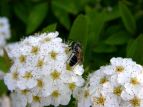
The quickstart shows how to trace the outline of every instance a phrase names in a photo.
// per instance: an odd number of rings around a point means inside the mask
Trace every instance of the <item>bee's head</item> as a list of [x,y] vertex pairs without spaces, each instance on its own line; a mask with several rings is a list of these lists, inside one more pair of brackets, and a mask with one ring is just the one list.
[[82,48],[81,44],[79,43],[81,42],[72,42],[71,46],[72,46],[73,49]]

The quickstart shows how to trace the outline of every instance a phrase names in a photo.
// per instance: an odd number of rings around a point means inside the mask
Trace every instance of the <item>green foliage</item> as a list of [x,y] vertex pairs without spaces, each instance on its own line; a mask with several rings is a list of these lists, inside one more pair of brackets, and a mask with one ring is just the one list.
[[140,36],[128,44],[127,55],[127,56],[132,58],[138,62],[139,63],[143,64],[143,52],[142,54],[143,50],[143,34],[140,34],[142,35],[138,35]]
[[33,30],[34,32],[36,28],[37,30],[37,28],[41,23],[44,19],[47,13],[47,4],[43,3],[39,4],[35,6],[34,7],[31,11],[28,18],[27,25],[26,33],[29,34],[33,32]]
[[0,70],[1,70],[6,73],[8,72],[12,64],[12,62],[8,56],[8,55],[5,49],[4,50],[3,49],[4,53],[3,57],[0,57]]
[[1,96],[7,93],[7,88],[5,84],[4,85],[4,81],[0,80],[0,96]]
[[[87,75],[97,69],[101,66],[109,63],[110,57],[129,57],[143,65],[143,44],[142,46],[143,40],[143,29],[142,31],[143,25],[143,13],[142,9],[143,1],[141,0],[110,0],[50,0],[21,0],[23,1],[17,0],[0,0],[0,16],[7,16],[10,20],[11,26],[12,38],[7,42],[14,42],[19,40],[24,37],[37,32],[48,32],[57,30],[60,34],[60,37],[64,40],[76,41],[81,42],[83,47],[84,59],[84,67],[85,69],[84,78],[87,78]],[[0,69],[8,73],[9,65],[10,67],[9,61],[6,56],[0,59]],[[68,107],[72,107],[75,105],[73,100]],[[3,87],[5,86],[0,85],[0,88]],[[4,92],[0,92],[1,95]]]
[[122,45],[128,42],[128,41],[130,37],[128,36],[130,36],[127,32],[123,31],[118,31],[120,32],[113,33],[110,37],[105,40],[105,43],[109,45]]
[[124,24],[126,28],[130,33],[134,33],[136,29],[136,25],[134,17],[131,13],[130,10],[125,6],[127,5],[125,5],[121,2],[120,1],[119,6],[120,14]]
[[51,24],[49,25],[42,30],[42,32],[54,32],[56,29],[57,24]]
[[88,32],[87,25],[87,21],[85,17],[86,16],[80,15],[75,19],[75,20],[72,26],[69,37],[68,39],[71,40],[76,41],[81,43],[83,47],[84,52],[85,51],[88,38]]

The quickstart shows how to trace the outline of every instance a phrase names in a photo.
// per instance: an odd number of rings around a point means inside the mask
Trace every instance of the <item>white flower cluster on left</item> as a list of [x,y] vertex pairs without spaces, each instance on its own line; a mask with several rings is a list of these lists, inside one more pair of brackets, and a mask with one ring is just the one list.
[[10,28],[8,19],[5,17],[0,17],[0,56],[4,55],[3,54],[3,49],[6,43],[6,40],[10,38]]
[[89,81],[85,87],[80,91],[78,99],[78,107],[91,107],[89,106],[96,107],[143,107],[143,69],[141,65],[140,65],[128,58],[122,58],[118,57],[120,58],[112,58],[109,65],[103,66],[98,70],[91,74],[89,78]]
[[84,84],[84,80],[82,77],[84,70],[82,65],[78,65],[78,64],[72,67],[67,64],[67,58],[68,60],[70,54],[68,45],[64,43],[62,43],[62,39],[58,37],[58,32],[50,32],[52,33],[35,34],[37,35],[30,36],[18,43],[8,47],[8,54],[11,59],[12,59],[13,63],[9,73],[7,73],[4,79],[6,85],[7,85],[8,89],[16,93],[12,95],[17,96],[15,100],[15,107],[17,107],[16,104],[21,105],[20,107],[24,107],[28,104],[29,104],[33,107],[39,107],[51,105],[57,106],[62,105],[66,105],[70,102],[71,96],[74,92],[76,90]]

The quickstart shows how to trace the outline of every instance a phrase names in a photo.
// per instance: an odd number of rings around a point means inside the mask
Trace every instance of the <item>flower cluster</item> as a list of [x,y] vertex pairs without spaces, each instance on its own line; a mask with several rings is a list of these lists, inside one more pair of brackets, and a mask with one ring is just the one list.
[[89,76],[89,80],[88,85],[79,92],[78,103],[78,107],[91,107],[89,106],[96,107],[143,107],[143,69],[140,65],[128,58],[113,58],[110,60],[110,64],[106,66],[103,66],[98,70],[91,75]]
[[0,17],[0,56],[4,55],[3,54],[3,47],[5,46],[6,42],[6,40],[10,38],[10,31],[8,19],[5,17]]
[[78,65],[78,64],[72,67],[67,64],[67,61],[70,55],[69,46],[62,42],[62,39],[58,37],[58,32],[50,32],[52,33],[35,34],[34,36],[30,36],[18,43],[8,47],[8,54],[11,59],[13,62],[12,68],[11,66],[10,71],[4,78],[5,84],[7,85],[8,89],[15,93],[14,96],[17,96],[15,100],[17,100],[15,104],[15,107],[17,107],[16,104],[21,105],[20,107],[24,107],[28,104],[29,104],[33,107],[39,107],[51,105],[57,106],[62,105],[67,105],[71,99],[71,95],[80,87],[84,84],[84,80],[81,75],[83,74],[84,70],[82,65]]

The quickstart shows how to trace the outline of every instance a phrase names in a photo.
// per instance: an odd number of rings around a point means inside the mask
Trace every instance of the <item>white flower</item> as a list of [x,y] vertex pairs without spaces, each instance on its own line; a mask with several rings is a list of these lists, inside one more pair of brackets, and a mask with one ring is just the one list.
[[71,92],[65,84],[60,84],[58,87],[54,86],[53,87],[52,91],[53,89],[53,91],[50,96],[47,97],[46,100],[47,105],[51,104],[55,106],[59,106],[60,104],[63,105],[67,105],[69,103],[70,99],[71,99],[69,95],[71,95]]
[[26,89],[30,89],[36,86],[37,82],[37,81],[34,75],[34,72],[31,71],[31,69],[27,69],[27,67],[25,72],[25,69],[22,69],[22,72],[20,69],[19,74],[20,72],[19,80],[17,82],[17,87],[22,90]]
[[135,93],[129,94],[125,91],[121,94],[121,98],[122,97],[124,101],[122,105],[122,107],[143,107],[143,90],[142,88],[139,92],[138,90],[138,93]]
[[[32,89],[31,90],[33,93],[38,94],[41,96],[45,97],[49,96],[52,92],[52,85],[53,85],[51,81],[49,80],[49,76],[45,76],[41,78],[39,78],[35,81],[37,81],[36,87],[35,87]],[[59,84],[58,83],[58,85],[59,85]]]
[[[6,49],[10,58],[13,62],[13,64],[9,73],[7,73],[4,80],[9,89],[9,90],[17,92],[24,90],[29,90],[30,96],[26,97],[23,98],[28,99],[30,99],[26,101],[30,101],[31,106],[40,107],[44,105],[44,106],[51,105],[57,106],[62,105],[67,105],[71,99],[71,95],[73,95],[75,90],[84,85],[84,80],[82,77],[83,71],[84,73],[83,65],[78,65],[78,64],[72,67],[68,65],[67,61],[69,57],[68,45],[62,42],[62,39],[58,37],[58,32],[50,32],[52,33],[35,34],[34,36],[30,36],[18,43],[10,45],[7,46]],[[12,78],[14,73],[12,72],[17,71],[15,74],[17,73],[16,78]]]
[[92,99],[93,107],[119,107],[118,100],[111,94],[103,95],[105,94],[99,93],[98,94],[94,96],[93,94]]
[[6,44],[6,40],[10,38],[10,31],[8,19],[5,17],[0,17],[0,56],[4,55],[3,54],[3,49]]
[[11,101],[9,97],[5,95],[4,95],[0,97],[0,107],[11,107]]
[[27,103],[27,99],[19,94],[15,92],[11,93],[11,95],[12,107],[26,107]]
[[83,88],[78,89],[76,94],[78,95],[76,95],[78,102],[78,107],[90,107],[92,105],[90,91],[88,87],[87,86],[89,85],[87,85]]
[[[29,102],[31,106],[29,107],[40,107],[47,106],[49,105],[44,101],[46,101],[46,97],[43,97],[38,94],[32,93],[32,94],[28,96],[28,104]],[[45,105],[46,103],[47,105]]]
[[[112,62],[108,65],[100,67],[100,69],[91,74],[90,73],[88,85],[84,87],[89,90],[89,96],[90,100],[86,100],[84,101],[80,96],[80,100],[78,102],[78,107],[84,107],[85,105],[88,107],[90,103],[87,101],[91,101],[91,106],[94,107],[143,107],[143,67],[135,62],[128,58],[113,58],[109,61]],[[79,90],[82,94],[83,96],[84,92]]]
[[5,84],[7,85],[8,89],[12,91],[16,89],[17,87],[17,82],[19,79],[19,73],[17,67],[17,65],[15,65],[11,67],[10,72],[5,75],[4,80]]

